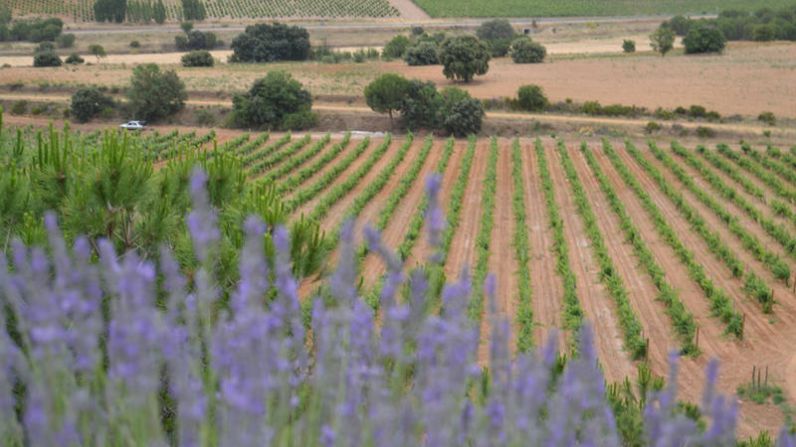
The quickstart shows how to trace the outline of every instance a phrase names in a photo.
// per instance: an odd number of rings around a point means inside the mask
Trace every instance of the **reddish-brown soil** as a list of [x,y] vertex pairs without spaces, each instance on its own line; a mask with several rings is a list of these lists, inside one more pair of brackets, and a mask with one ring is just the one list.
[[[562,327],[561,319],[563,312],[563,288],[561,279],[556,270],[555,262],[551,260],[554,247],[553,236],[545,206],[544,195],[540,179],[538,162],[532,142],[523,143],[523,179],[525,190],[525,199],[531,254],[530,267],[532,294],[531,300],[536,328],[533,335],[538,346],[545,346],[551,330]],[[566,333],[559,333],[559,348],[564,349],[566,342]]]
[[[619,150],[619,154],[673,226],[684,245],[692,249],[696,261],[702,265],[710,278],[732,297],[738,310],[745,315],[745,336],[742,342],[732,342],[737,345],[737,351],[725,345],[721,346],[714,353],[721,362],[721,368],[719,384],[723,392],[734,394],[736,387],[748,381],[753,366],[769,367],[772,380],[780,384],[786,377],[787,362],[795,354],[796,336],[793,320],[796,313],[793,305],[794,299],[784,287],[774,282],[770,275],[743,248],[740,243],[715,216],[688,193],[684,192],[686,202],[696,209],[712,229],[718,232],[726,244],[747,267],[769,281],[769,285],[774,288],[780,302],[772,316],[764,315],[757,304],[746,297],[741,290],[743,284],[741,280],[733,278],[729,270],[710,253],[704,241],[696,234],[654,183],[625,151]],[[742,434],[751,435],[762,429],[777,430],[783,416],[775,409],[755,406],[754,411],[743,412],[740,429]],[[693,400],[699,399],[703,377],[702,369],[708,356],[698,358],[692,374],[688,372],[689,359],[685,363],[681,378],[685,398]],[[673,175],[648,154],[646,158],[661,171],[671,185],[680,185]],[[704,321],[709,314],[706,309],[699,313],[702,331],[706,331],[709,327]],[[686,304],[695,314],[698,310],[698,300],[687,300]],[[704,347],[705,335],[700,339],[700,346]],[[689,295],[681,292],[684,302]],[[684,279],[677,284],[687,284]],[[750,406],[743,405],[742,410]]]
[[607,380],[614,382],[633,375],[635,368],[623,346],[622,332],[617,319],[616,306],[599,279],[599,265],[593,255],[591,244],[582,221],[579,216],[569,183],[565,175],[553,143],[549,143],[546,148],[548,156],[550,172],[554,185],[556,197],[564,224],[564,233],[569,250],[570,266],[576,278],[578,297],[586,318],[594,327],[596,349]]
[[[418,207],[422,201],[425,193],[425,181],[416,181],[396,209],[392,218],[382,233],[382,240],[388,247],[397,248],[403,240],[407,229]],[[369,254],[363,263],[361,273],[364,279],[364,283],[368,288],[377,284],[385,270],[384,263],[374,254]],[[421,171],[419,179],[424,179],[435,170],[442,153],[442,147],[445,142],[437,139]],[[416,145],[414,150],[418,151],[420,146]]]

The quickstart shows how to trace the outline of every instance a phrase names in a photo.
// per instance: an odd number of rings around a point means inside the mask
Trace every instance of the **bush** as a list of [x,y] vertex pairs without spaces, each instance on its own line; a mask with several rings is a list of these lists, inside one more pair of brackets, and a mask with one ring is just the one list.
[[129,47],[132,48],[137,49],[141,47],[141,45],[139,41],[138,40],[134,40],[130,42]]
[[636,44],[634,40],[631,40],[625,39],[622,46],[624,54],[625,53],[634,53],[636,50]]
[[435,85],[431,82],[425,82],[417,80],[413,80],[408,83],[407,92],[401,102],[400,108],[403,125],[409,129],[414,130],[423,128],[432,129],[439,129],[442,123],[443,103],[443,97],[437,90]]
[[473,98],[465,91],[456,87],[449,87],[442,90],[441,94],[443,98],[443,127],[446,132],[460,138],[476,134],[481,130],[484,113],[483,106],[479,100]]
[[506,39],[511,39],[515,37],[516,33],[509,21],[505,19],[494,19],[483,22],[476,31],[476,36],[483,41],[488,41]]
[[71,53],[64,61],[66,64],[73,65],[83,64],[86,61],[77,53]]
[[53,51],[49,50],[36,53],[34,57],[33,64],[34,67],[57,67],[62,65],[62,61],[58,55]]
[[686,54],[713,53],[721,53],[724,49],[726,45],[726,39],[722,32],[716,27],[700,25],[692,27],[686,36],[683,40]]
[[644,129],[645,133],[650,134],[651,134],[659,132],[662,128],[662,126],[658,123],[654,121],[650,121],[645,125]]
[[15,21],[8,31],[8,36],[10,40],[19,41],[28,41],[36,43],[44,41],[55,41],[61,33],[63,28],[63,20],[56,18],[49,18],[47,19],[40,19]]
[[230,58],[230,62],[270,62],[284,60],[307,60],[310,55],[310,47],[309,34],[306,29],[295,26],[290,26],[279,23],[272,24],[260,24],[247,26],[245,32],[237,36],[232,42],[231,47],[234,53]]
[[76,39],[75,35],[70,33],[71,34],[61,34],[57,39],[58,46],[61,48],[69,48],[73,47]]
[[650,35],[650,43],[653,50],[659,53],[663,56],[667,53],[672,50],[674,46],[675,36],[674,32],[667,26],[660,26],[655,32]]
[[20,100],[13,103],[10,112],[13,115],[22,115],[26,113],[28,108],[28,101],[24,100]]
[[392,73],[388,73],[380,76],[369,84],[364,91],[365,98],[368,105],[371,109],[379,113],[388,113],[392,123],[394,113],[402,108],[403,102],[409,91],[409,81],[400,75]]
[[203,50],[199,50],[197,51],[193,51],[182,56],[181,60],[183,67],[212,67],[214,64],[214,60],[210,52]]
[[197,124],[201,126],[212,126],[216,124],[216,116],[210,111],[205,109],[201,109],[194,112],[194,118]]
[[[265,77],[255,81],[249,92],[243,95],[236,95],[233,99],[233,120],[238,126],[274,129],[284,128],[286,117],[295,114],[310,111],[312,104],[311,94],[296,80],[288,73],[281,71],[271,71]],[[290,125],[294,125],[305,117],[292,117]]]
[[411,43],[410,39],[403,35],[396,35],[383,47],[382,56],[385,60],[398,59],[403,59]]
[[693,21],[681,15],[679,15],[674,17],[665,23],[677,36],[686,36],[692,26]]
[[466,82],[470,82],[475,75],[481,75],[486,74],[489,68],[490,52],[486,45],[474,36],[465,35],[447,38],[442,44],[439,55],[440,61],[443,65],[443,74],[449,79],[460,80]]
[[712,138],[716,136],[716,131],[709,127],[700,126],[695,130],[696,135],[700,138]]
[[318,118],[316,113],[309,110],[304,110],[289,114],[284,117],[281,126],[281,130],[292,131],[306,130],[312,128],[317,124]]
[[515,63],[542,63],[546,55],[546,48],[542,45],[531,40],[531,39],[523,37],[515,40],[511,46],[511,57]]
[[584,114],[593,115],[600,115],[602,112],[602,107],[600,103],[596,101],[587,101],[582,106],[581,110]]
[[439,60],[437,47],[434,43],[426,41],[422,41],[408,48],[405,55],[405,60],[408,65],[413,66],[418,66],[435,65],[439,64]]
[[83,123],[90,120],[106,109],[115,107],[113,99],[105,95],[95,87],[83,88],[74,93],[71,99],[70,114],[79,122]]
[[182,51],[203,50],[207,50],[215,48],[217,44],[217,38],[215,34],[211,32],[204,32],[196,30],[190,30],[185,33],[185,35],[179,35],[175,37],[175,45],[177,49]]
[[776,124],[776,116],[771,112],[763,112],[758,116],[758,120],[770,126],[775,126]]
[[127,91],[130,108],[138,119],[153,121],[169,116],[183,109],[187,98],[184,84],[173,70],[161,72],[157,64],[145,64],[134,67],[130,86]]
[[527,85],[519,88],[517,103],[520,109],[526,111],[542,111],[548,106],[549,102],[541,87],[537,85]]

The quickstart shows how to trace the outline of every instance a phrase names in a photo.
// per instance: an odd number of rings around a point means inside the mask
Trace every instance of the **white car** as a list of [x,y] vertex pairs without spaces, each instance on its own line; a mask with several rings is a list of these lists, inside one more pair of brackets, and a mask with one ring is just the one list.
[[128,130],[143,130],[145,127],[144,122],[140,121],[130,121],[128,122],[120,125],[121,128]]

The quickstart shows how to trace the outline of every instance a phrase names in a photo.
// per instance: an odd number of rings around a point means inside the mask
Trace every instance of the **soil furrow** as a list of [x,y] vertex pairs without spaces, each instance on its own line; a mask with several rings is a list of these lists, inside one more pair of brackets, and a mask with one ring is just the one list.
[[617,318],[616,306],[599,279],[599,267],[592,254],[591,244],[586,234],[585,226],[577,211],[577,207],[572,196],[571,186],[565,176],[559,155],[551,145],[547,147],[551,176],[554,183],[557,201],[561,208],[561,215],[564,222],[564,232],[570,251],[571,267],[577,279],[577,293],[586,319],[594,328],[594,339],[601,365],[608,381],[612,383],[634,375],[635,368],[623,346],[623,337]]

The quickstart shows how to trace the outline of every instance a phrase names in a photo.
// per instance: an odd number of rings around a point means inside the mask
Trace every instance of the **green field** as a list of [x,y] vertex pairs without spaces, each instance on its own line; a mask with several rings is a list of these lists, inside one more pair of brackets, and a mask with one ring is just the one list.
[[413,0],[433,17],[542,17],[565,16],[617,16],[690,14],[717,13],[723,10],[734,9],[752,11],[764,7],[777,8],[796,4],[793,0],[774,0],[756,1],[734,0],[560,0],[556,1],[544,0]]

